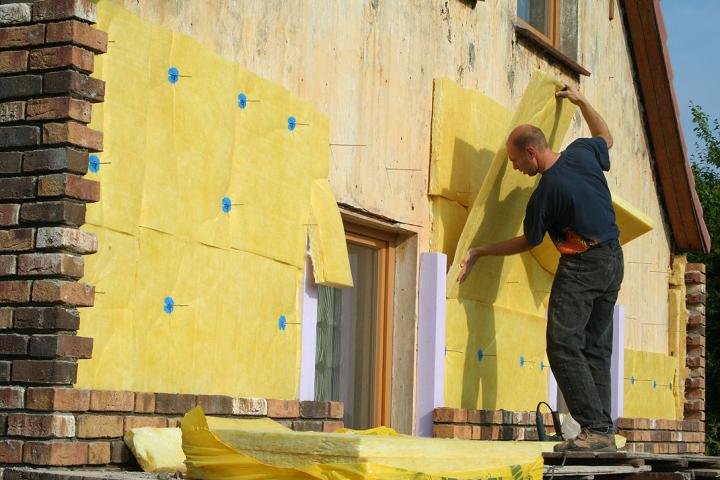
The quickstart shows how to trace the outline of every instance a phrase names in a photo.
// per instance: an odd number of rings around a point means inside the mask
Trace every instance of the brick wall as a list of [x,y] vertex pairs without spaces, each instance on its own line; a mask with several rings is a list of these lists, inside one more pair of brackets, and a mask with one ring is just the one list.
[[688,369],[688,375],[685,385],[685,418],[705,422],[705,343],[706,339],[705,332],[705,304],[706,286],[705,265],[689,263],[686,267],[685,279],[687,292],[686,298],[689,315],[687,329],[687,354],[686,365]]
[[[449,408],[437,408],[434,412],[433,436],[440,438],[455,438],[469,440],[539,440],[535,420],[535,412],[497,410],[493,411]],[[627,451],[655,453],[704,453],[704,423],[697,420],[655,420],[635,418],[619,418],[618,423],[618,433],[627,437]],[[551,414],[544,414],[543,418],[547,435],[554,435]]]
[[146,426],[157,427],[178,427],[184,413],[199,404],[208,415],[240,418],[269,417],[297,431],[312,431],[331,432],[342,427],[343,407],[342,402],[304,402],[255,398],[241,398],[217,395],[200,395],[88,390],[65,387],[12,386],[0,386],[0,429],[4,435],[0,443],[0,464],[13,464],[70,466],[120,464],[135,464],[134,459],[122,440],[124,433],[133,428]]
[[80,318],[78,308],[93,306],[94,288],[79,281],[83,274],[83,256],[98,251],[96,236],[78,230],[85,220],[86,203],[100,200],[100,183],[85,178],[90,152],[102,151],[102,133],[88,128],[92,113],[92,104],[104,101],[104,82],[90,77],[95,57],[107,51],[108,35],[93,28],[96,7],[88,0],[45,0],[40,2],[0,4],[0,464],[59,465],[81,465],[122,464],[134,461],[121,440],[125,431],[138,426],[177,426],[183,413],[200,404],[208,414],[227,417],[269,416],[296,430],[332,431],[342,426],[343,404],[336,402],[304,402],[203,395],[80,390],[72,387],[76,380],[78,359],[91,358],[94,340],[77,336]]

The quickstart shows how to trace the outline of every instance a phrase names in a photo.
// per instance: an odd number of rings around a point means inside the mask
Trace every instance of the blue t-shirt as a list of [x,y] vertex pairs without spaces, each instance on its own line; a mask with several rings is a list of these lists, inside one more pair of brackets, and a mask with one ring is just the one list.
[[609,151],[605,140],[601,137],[576,139],[562,152],[556,163],[543,174],[538,186],[531,196],[527,206],[524,224],[524,234],[532,246],[540,245],[547,231],[561,254],[575,254],[583,252],[594,246],[599,245],[618,238],[619,234],[610,192],[603,172],[610,169]]

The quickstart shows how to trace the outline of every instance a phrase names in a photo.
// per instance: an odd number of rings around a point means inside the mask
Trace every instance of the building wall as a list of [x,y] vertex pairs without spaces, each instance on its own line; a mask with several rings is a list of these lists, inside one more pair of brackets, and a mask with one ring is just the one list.
[[[383,0],[325,2],[321,0],[285,1],[278,0],[229,2],[225,0],[192,2],[156,0],[119,0],[122,5],[145,19],[190,35],[253,72],[289,88],[292,93],[310,101],[330,117],[330,140],[334,143],[363,144],[367,147],[331,147],[330,180],[339,202],[410,224],[406,229],[418,232],[419,251],[427,249],[429,220],[427,186],[433,77],[446,76],[469,88],[476,89],[510,109],[517,103],[534,69],[547,71],[568,82],[574,77],[514,37],[515,0],[481,0],[474,9],[457,0],[400,2]],[[610,21],[608,2],[579,2],[579,61],[593,76],[580,78],[580,88],[606,119],[616,140],[610,157],[615,164],[608,176],[610,187],[654,219],[657,228],[625,247],[626,277],[619,301],[627,306],[626,347],[667,354],[667,328],[660,324],[667,324],[667,283],[670,260],[670,235],[660,205],[631,66],[631,61],[618,4]],[[565,141],[590,133],[578,115]],[[416,171],[387,171],[386,167],[420,169]]]

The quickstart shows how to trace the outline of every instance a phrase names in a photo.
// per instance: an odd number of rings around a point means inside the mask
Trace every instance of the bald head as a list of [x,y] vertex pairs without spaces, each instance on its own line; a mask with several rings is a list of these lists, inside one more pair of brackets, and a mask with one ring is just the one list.
[[508,144],[511,144],[518,151],[524,151],[529,146],[535,147],[539,151],[541,152],[547,148],[548,144],[544,134],[540,129],[533,125],[528,124],[524,124],[513,129],[508,138]]

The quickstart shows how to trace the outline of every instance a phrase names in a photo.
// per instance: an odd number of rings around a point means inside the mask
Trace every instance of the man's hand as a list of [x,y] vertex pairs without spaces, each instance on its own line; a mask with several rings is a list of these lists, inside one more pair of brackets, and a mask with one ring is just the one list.
[[586,102],[585,97],[574,87],[570,85],[566,85],[563,89],[557,91],[555,95],[559,98],[566,98],[572,103],[576,105]]
[[481,256],[480,249],[476,248],[470,248],[466,254],[463,258],[460,264],[460,272],[458,276],[457,281],[460,283],[467,279],[474,265],[480,256]]

